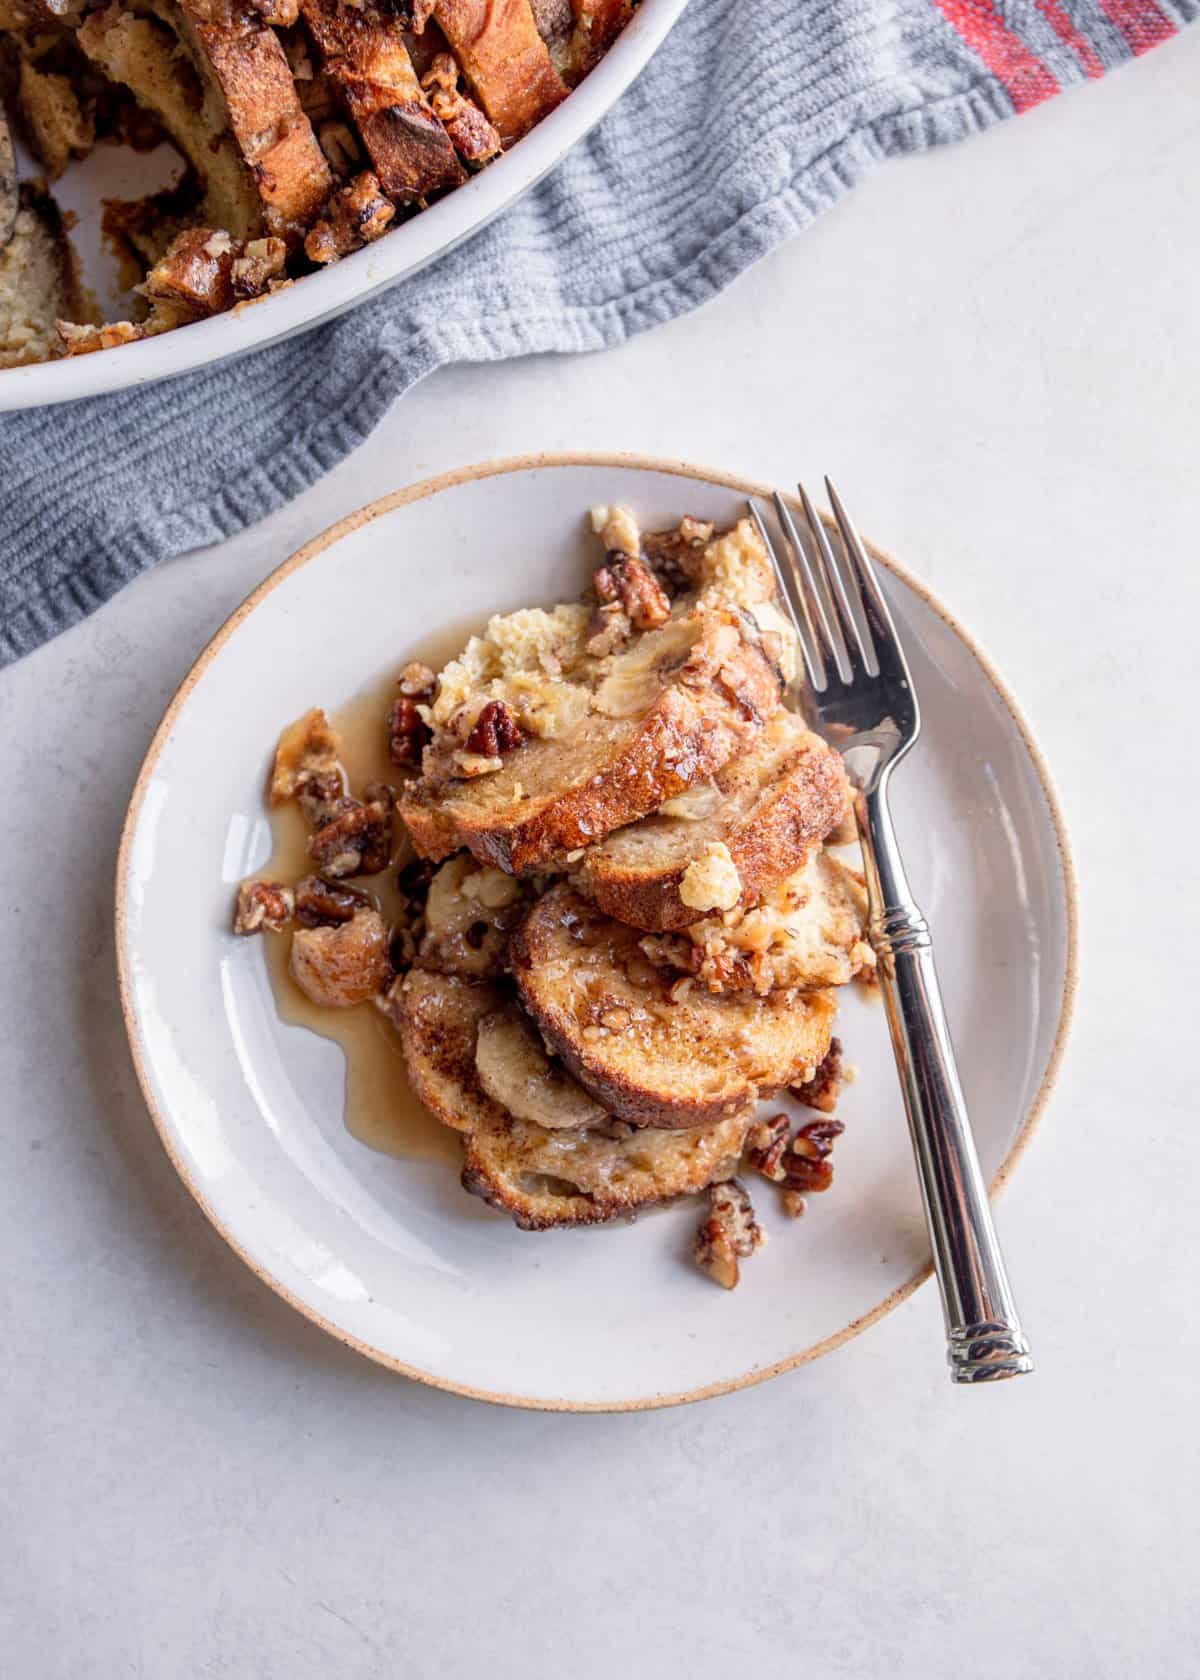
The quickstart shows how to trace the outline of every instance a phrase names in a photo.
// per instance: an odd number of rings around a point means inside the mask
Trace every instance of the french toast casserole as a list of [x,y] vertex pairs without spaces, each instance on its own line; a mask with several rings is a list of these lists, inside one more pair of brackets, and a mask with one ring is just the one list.
[[[692,517],[665,531],[642,531],[630,510],[616,506],[591,513],[604,552],[585,599],[497,615],[438,672],[418,662],[403,667],[381,728],[394,774],[350,791],[337,734],[323,711],[312,709],[280,736],[268,790],[272,806],[294,805],[308,827],[301,879],[251,878],[239,888],[233,929],[288,939],[290,981],[322,1009],[377,1008],[396,1031],[412,1090],[435,1118],[463,1137],[463,1185],[529,1230],[602,1223],[692,1192],[708,1197],[693,1253],[708,1275],[729,1288],[764,1234],[746,1188],[753,1174],[778,1186],[783,1212],[794,1217],[830,1183],[843,1053],[834,1032],[837,988],[873,973],[862,878],[835,854],[854,834],[851,794],[840,757],[784,702],[796,675],[795,632],[776,604],[774,574],[755,527],[746,519],[723,533]],[[762,1107],[786,1091],[792,1113]]]
[[[601,58],[633,12],[638,0],[0,0],[0,368],[115,347],[249,303],[373,241],[488,165],[556,107]],[[164,141],[176,150],[181,172],[171,187],[137,200],[105,200],[101,226],[137,299],[128,319],[106,322],[82,284],[65,223],[47,185],[102,142],[147,151]],[[19,183],[12,141],[20,137],[43,173]]]

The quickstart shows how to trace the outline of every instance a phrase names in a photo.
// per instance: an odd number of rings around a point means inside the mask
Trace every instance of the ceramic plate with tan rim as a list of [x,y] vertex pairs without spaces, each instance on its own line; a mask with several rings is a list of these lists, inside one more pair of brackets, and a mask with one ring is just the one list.
[[[440,1131],[415,1113],[385,1021],[367,1005],[339,1042],[317,1034],[273,987],[271,947],[229,932],[235,886],[264,865],[274,845],[263,789],[279,729],[315,704],[353,720],[378,716],[380,690],[412,656],[447,650],[494,612],[576,596],[597,557],[585,510],[625,501],[652,527],[688,514],[731,523],[756,485],[678,464],[619,457],[551,457],[492,463],[414,486],[351,516],[282,565],[224,626],[186,677],[152,743],[131,801],[117,872],[117,940],[124,1013],[149,1110],[178,1172],[214,1225],[248,1264],[300,1312],[361,1353],[423,1381],[491,1401],[558,1409],[620,1409],[670,1404],[752,1384],[828,1352],[890,1310],[929,1274],[929,1249],[882,1009],[868,992],[844,988],[838,1030],[858,1076],[843,1094],[834,1186],[797,1221],[783,1218],[767,1185],[758,1200],[770,1238],[731,1293],[718,1288],[689,1261],[696,1202],[652,1210],[631,1223],[531,1234],[463,1192]],[[985,1170],[996,1187],[1007,1178],[1046,1100],[1063,1046],[1074,983],[1074,896],[1065,835],[1045,769],[1015,703],[970,637],[914,577],[876,549],[922,699],[924,737],[895,782],[895,813],[914,885],[936,932],[943,985]],[[370,1040],[372,1061],[348,1092],[345,1048]],[[911,1357],[940,1361],[942,1340],[932,1326]]]

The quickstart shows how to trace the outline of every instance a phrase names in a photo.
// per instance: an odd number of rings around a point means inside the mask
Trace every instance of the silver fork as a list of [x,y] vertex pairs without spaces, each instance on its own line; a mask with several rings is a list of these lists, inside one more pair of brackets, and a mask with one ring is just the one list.
[[839,558],[806,491],[798,487],[812,546],[810,556],[780,495],[772,499],[785,542],[784,564],[757,505],[749,504],[797,630],[817,726],[842,755],[859,792],[859,823],[870,909],[869,925],[914,1148],[946,1323],[951,1380],[968,1384],[1032,1372],[1033,1362],[1015,1307],[991,1216],[941,998],[930,931],[908,885],[888,805],[890,774],[918,739],[921,712],[904,653],[870,559],[830,480],[825,481],[843,547]]

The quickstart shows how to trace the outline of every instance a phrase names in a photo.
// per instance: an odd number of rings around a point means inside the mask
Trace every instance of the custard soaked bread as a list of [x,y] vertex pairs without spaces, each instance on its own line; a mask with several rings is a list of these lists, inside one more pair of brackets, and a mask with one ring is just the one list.
[[[618,830],[587,851],[579,867],[579,884],[607,914],[646,930],[684,929],[708,911],[728,911],[757,902],[765,890],[800,867],[843,816],[850,792],[841,758],[789,711],[779,710],[746,751],[719,770],[711,781],[700,783],[639,822]],[[735,873],[728,876],[728,891],[706,896],[703,864],[720,847]]]
[[779,707],[790,651],[770,614],[774,580],[760,541],[747,520],[708,546],[697,564],[696,585],[671,600],[639,557],[619,553],[597,572],[595,605],[567,604],[497,617],[442,672],[426,718],[432,732],[419,781],[404,795],[401,811],[420,853],[439,858],[461,846],[512,874],[561,867],[579,850],[647,814],[721,768],[749,743]]
[[711,995],[693,981],[662,971],[642,952],[639,932],[604,916],[566,884],[558,884],[540,899],[511,942],[509,956],[520,999],[545,1039],[576,1079],[615,1115],[636,1124],[664,1127],[688,1126],[747,1110],[760,1093],[808,1081],[826,1053],[837,1008],[828,992]]
[[[748,1115],[731,1116],[686,1130],[638,1130],[613,1122],[579,1090],[547,1056],[501,989],[491,983],[414,970],[390,992],[385,1006],[398,1026],[410,1080],[419,1097],[444,1124],[466,1134],[463,1187],[511,1215],[520,1227],[531,1230],[611,1221],[645,1206],[698,1190],[736,1170],[749,1123]],[[541,1123],[522,1118],[490,1099],[480,1079],[481,1061],[510,1095],[522,1087],[517,1105],[542,1116]],[[546,1119],[564,1120],[570,1103],[589,1124],[547,1124]],[[502,1027],[487,1049],[489,1027]],[[499,1073],[497,1063],[510,1059],[513,1065]]]

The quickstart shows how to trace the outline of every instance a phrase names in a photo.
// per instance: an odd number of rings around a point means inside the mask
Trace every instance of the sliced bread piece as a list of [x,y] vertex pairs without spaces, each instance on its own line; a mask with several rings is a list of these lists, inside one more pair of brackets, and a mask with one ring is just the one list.
[[[534,690],[532,703],[555,711],[553,734],[525,734],[518,723],[516,746],[493,755],[476,754],[474,733],[461,743],[436,738],[426,753],[423,776],[405,792],[400,809],[421,854],[438,858],[465,844],[481,859],[515,874],[543,869],[623,825],[635,821],[722,766],[751,739],[780,703],[781,679],[750,616],[735,609],[705,606],[680,612],[661,628],[646,632],[628,649],[579,672],[560,666],[557,675],[518,671],[504,680],[506,692]],[[509,700],[488,701],[513,716]],[[447,697],[443,687],[434,706],[434,718]]]
[[875,954],[866,939],[867,897],[861,876],[824,850],[817,850],[798,871],[771,886],[758,905],[725,917],[698,921],[681,934],[649,935],[641,941],[641,950],[654,961],[693,976],[713,993],[753,992],[763,996],[774,991],[842,986],[875,964]]
[[484,111],[507,145],[521,137],[566,97],[568,89],[555,68],[537,26],[530,0],[439,0],[435,16]]
[[550,1055],[526,1015],[514,1001],[479,1023],[475,1060],[480,1081],[490,1097],[516,1119],[551,1130],[595,1128],[607,1120],[603,1106],[590,1097]]
[[398,204],[409,204],[465,181],[466,175],[449,136],[430,106],[411,61],[399,20],[369,6],[354,6],[342,0],[303,0],[302,10],[330,80],[338,88],[357,127],[383,191]]
[[234,4],[214,22],[202,0],[188,0],[180,7],[168,0],[140,0],[136,7],[114,3],[87,14],[78,31],[79,46],[111,79],[127,86],[141,105],[156,116],[193,167],[203,189],[202,220],[245,241],[270,233],[293,244],[321,207],[333,186],[330,171],[299,101],[281,43],[271,28],[253,11]]
[[521,1001],[544,1038],[577,1080],[615,1115],[634,1124],[662,1127],[689,1126],[747,1110],[760,1092],[807,1081],[827,1050],[837,1004],[830,993],[711,996],[687,977],[675,981],[649,961],[639,944],[644,935],[607,917],[565,883],[557,885],[540,899],[509,945],[509,958]]
[[331,172],[299,99],[283,47],[276,33],[250,5],[239,5],[237,0],[215,6],[208,0],[180,0],[181,36],[203,81],[218,88],[228,113],[228,124],[262,201],[266,231],[294,243],[313,220],[333,187]]
[[[608,915],[651,932],[687,928],[702,912],[755,904],[767,888],[796,870],[840,819],[850,794],[841,758],[791,711],[779,710],[743,753],[718,770],[713,780],[695,785],[652,816],[616,831],[587,851],[579,867],[578,883]],[[723,846],[737,876],[724,902],[705,903],[698,876],[705,856],[715,844]]]
[[700,1190],[735,1173],[748,1125],[746,1117],[730,1117],[686,1130],[637,1130],[626,1136],[607,1136],[598,1131],[549,1130],[517,1120],[482,1127],[467,1139],[462,1180],[464,1188],[511,1215],[521,1229],[540,1231],[556,1227],[601,1224],[633,1213],[640,1208]]
[[470,1132],[484,1126],[505,1124],[509,1116],[485,1091],[476,1071],[476,1041],[480,1022],[501,1009],[506,999],[500,989],[489,982],[415,968],[394,983],[379,1003],[398,1030],[410,1082],[419,1100],[442,1124],[461,1132]]
[[86,322],[95,321],[95,310],[81,288],[77,263],[56,204],[38,183],[26,183],[18,190],[16,211],[8,239],[0,247],[0,368],[22,366],[47,360],[57,349],[56,319],[63,318]]

